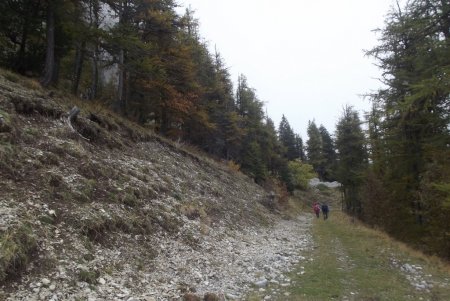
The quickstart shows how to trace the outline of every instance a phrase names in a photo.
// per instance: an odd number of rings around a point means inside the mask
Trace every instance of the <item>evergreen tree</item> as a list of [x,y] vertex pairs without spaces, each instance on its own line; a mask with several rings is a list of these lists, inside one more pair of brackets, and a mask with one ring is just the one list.
[[343,186],[345,209],[349,212],[355,215],[359,215],[362,211],[361,200],[361,190],[364,180],[364,176],[367,166],[367,154],[365,146],[365,139],[358,113],[351,107],[348,106],[344,108],[342,117],[339,119],[336,130],[336,148],[338,152],[338,158],[337,179]]
[[302,138],[297,134],[295,134],[295,144],[296,152],[298,156],[298,158],[302,161],[306,161],[306,156],[304,152],[304,147]]
[[281,145],[278,140],[274,122],[270,118],[266,116],[265,119],[265,123],[263,124],[263,128],[262,135],[260,141],[262,149],[262,153],[264,161],[266,165],[266,169],[274,176],[278,176],[279,174],[282,157],[281,155],[282,149]]
[[301,157],[301,153],[299,152],[300,142],[297,138],[286,117],[283,114],[281,119],[278,131],[279,135],[279,139],[281,143],[285,149],[285,158],[290,161],[290,160],[294,160]]
[[42,59],[45,55],[45,5],[44,1],[24,0],[19,1],[0,1],[0,11],[2,12],[0,16],[0,46],[2,50],[0,53],[0,65],[16,71],[22,74],[39,74],[41,71]]
[[261,101],[257,99],[254,88],[253,89],[248,86],[246,76],[240,75],[238,79],[238,84],[236,94],[237,109],[242,121],[241,126],[245,130],[245,134],[243,138],[243,146],[241,152],[241,160],[240,162],[243,169],[252,175],[258,182],[262,182],[265,178],[267,173],[267,162],[263,161],[262,140],[264,129],[264,120],[263,105]]
[[307,148],[306,146],[307,151],[308,163],[312,165],[314,169],[314,171],[318,174],[320,179],[323,180],[325,179],[325,160],[323,152],[323,144],[321,134],[314,121],[309,121],[307,131],[308,137],[307,144]]
[[241,147],[241,143],[245,133],[244,129],[241,126],[242,117],[238,112],[233,95],[233,87],[228,70],[220,55],[216,50],[213,59],[214,73],[212,77],[213,81],[208,94],[208,110],[214,123],[217,124],[217,130],[214,134],[213,140],[215,145],[211,145],[211,150],[216,150],[220,151],[220,155],[225,158],[237,160]]
[[[78,25],[71,29],[73,37],[75,51],[73,65],[73,71],[68,73],[72,82],[71,92],[78,97],[81,84],[82,90],[81,97],[88,99],[93,99],[97,97],[99,88],[100,74],[100,66],[99,62],[102,54],[101,43],[100,41],[105,39],[106,35],[106,31],[100,27],[106,16],[102,15],[101,9],[102,3],[100,0],[85,0],[78,2],[76,9],[76,13],[73,17],[73,23]],[[86,64],[90,64],[91,72],[83,72]]]
[[335,181],[334,171],[336,167],[336,154],[333,141],[330,135],[325,127],[322,124],[319,129],[322,145],[322,153],[324,158],[323,167],[323,176],[324,180],[329,181]]
[[[450,32],[450,6],[447,1],[433,0],[415,0],[407,3],[404,8],[399,6],[388,15],[385,28],[381,31],[382,37],[379,45],[367,53],[377,58],[385,76],[383,80],[386,87],[373,95],[374,109],[370,117],[371,152],[373,164],[372,172],[374,180],[369,183],[380,182],[385,190],[384,194],[388,196],[387,203],[392,217],[385,220],[382,225],[391,233],[422,246],[427,246],[432,250],[450,258],[450,246],[448,237],[442,229],[450,226],[441,216],[449,213],[446,203],[450,195],[450,191],[445,183],[449,182],[448,174],[450,151],[448,147],[450,140],[449,128],[450,120],[450,68],[449,42]],[[434,241],[425,239],[432,236]]]

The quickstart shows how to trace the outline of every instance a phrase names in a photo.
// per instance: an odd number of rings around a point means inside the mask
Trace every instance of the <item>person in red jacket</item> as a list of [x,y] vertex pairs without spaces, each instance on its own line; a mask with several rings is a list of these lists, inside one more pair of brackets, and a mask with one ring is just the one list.
[[321,217],[320,216],[320,210],[321,212],[320,206],[316,201],[313,206],[313,209],[315,213],[317,218]]

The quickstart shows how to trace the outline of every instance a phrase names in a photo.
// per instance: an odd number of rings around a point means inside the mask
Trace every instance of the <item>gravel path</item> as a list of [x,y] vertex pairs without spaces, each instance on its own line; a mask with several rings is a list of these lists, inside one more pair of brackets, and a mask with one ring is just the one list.
[[[124,300],[131,301],[178,300],[188,292],[203,297],[205,293],[212,292],[222,300],[239,300],[252,290],[262,290],[270,283],[288,285],[290,281],[284,274],[305,259],[301,253],[312,247],[311,228],[311,216],[302,215],[290,220],[278,220],[273,226],[265,228],[248,228],[240,230],[230,230],[226,228],[210,228],[208,234],[198,238],[198,243],[193,247],[189,247],[181,241],[163,237],[155,238],[154,245],[160,252],[151,265],[137,270],[135,262],[126,264],[112,273],[101,273],[93,284],[74,280],[66,275],[69,270],[93,270],[88,266],[70,262],[71,268],[62,264],[51,274],[34,277],[23,277],[22,281],[6,300]],[[114,263],[122,254],[118,248],[106,249],[96,249],[95,260],[89,264],[104,267]],[[195,221],[186,221],[184,228],[192,229],[200,225]]]

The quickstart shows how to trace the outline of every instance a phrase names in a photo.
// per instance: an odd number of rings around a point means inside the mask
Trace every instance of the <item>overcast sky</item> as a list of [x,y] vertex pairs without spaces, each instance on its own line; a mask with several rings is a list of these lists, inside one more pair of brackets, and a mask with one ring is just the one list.
[[208,43],[211,50],[217,48],[229,69],[234,83],[241,72],[247,77],[249,85],[256,90],[258,98],[264,102],[268,113],[278,127],[282,114],[286,116],[294,131],[307,141],[306,130],[308,121],[314,119],[317,125],[323,124],[332,135],[335,130],[335,126],[345,105],[352,105],[361,112],[369,109],[371,103],[360,96],[379,88],[381,84],[377,79],[381,73],[373,64],[373,60],[364,56],[364,49],[370,49],[378,43],[374,29],[383,27],[385,17],[394,0],[206,0],[178,0],[183,7],[191,6],[200,22],[200,34]]

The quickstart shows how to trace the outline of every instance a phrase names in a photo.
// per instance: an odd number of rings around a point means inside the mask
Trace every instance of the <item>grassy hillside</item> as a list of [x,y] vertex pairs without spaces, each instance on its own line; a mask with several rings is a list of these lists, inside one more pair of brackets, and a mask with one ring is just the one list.
[[[102,275],[138,278],[139,273],[149,273],[159,255],[167,251],[161,242],[176,241],[179,247],[201,253],[201,241],[212,232],[226,238],[227,232],[244,228],[271,224],[277,217],[266,207],[267,193],[246,176],[210,159],[163,139],[142,128],[127,121],[98,105],[81,103],[56,91],[41,90],[35,82],[2,70],[0,77],[0,192],[0,285],[0,300],[23,285],[30,285],[39,292],[41,286],[49,286],[48,281],[55,282],[51,277],[62,279],[60,286],[73,287],[79,282],[94,285]],[[82,108],[79,116],[70,123],[68,113],[75,104]]]

